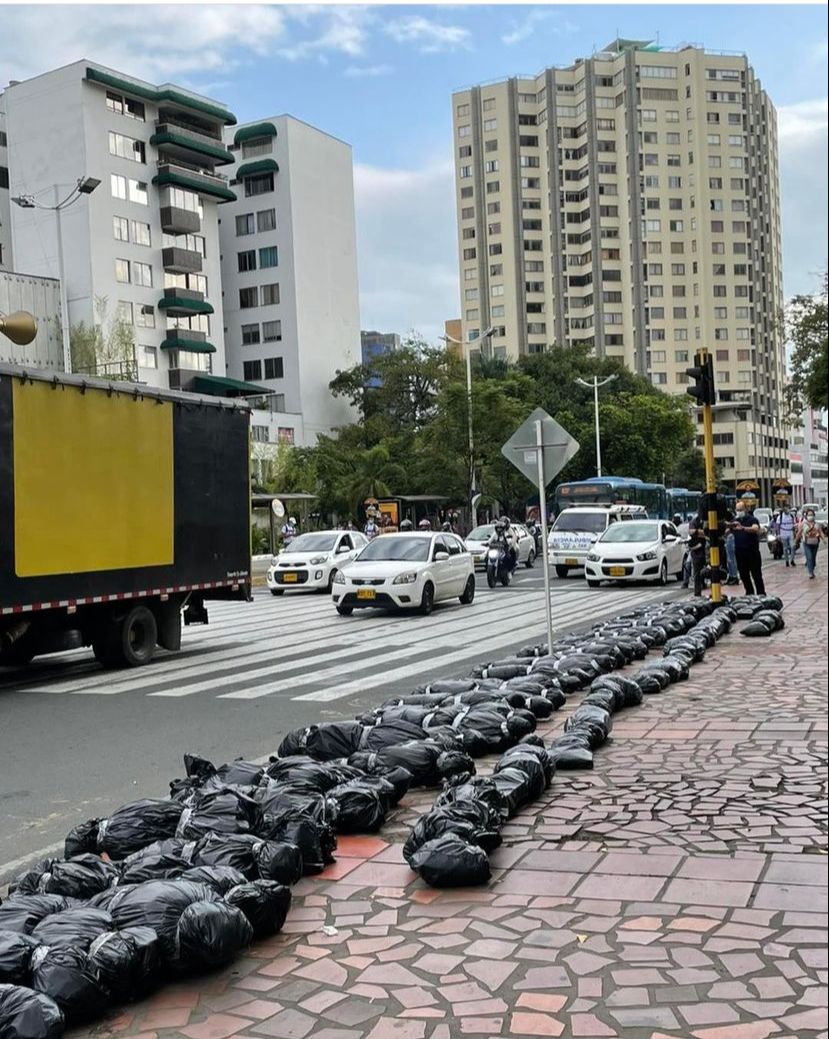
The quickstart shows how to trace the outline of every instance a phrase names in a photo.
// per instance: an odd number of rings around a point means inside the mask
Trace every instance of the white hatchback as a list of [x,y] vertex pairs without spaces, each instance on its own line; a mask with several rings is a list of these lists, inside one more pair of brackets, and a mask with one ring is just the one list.
[[590,588],[598,587],[602,580],[619,581],[655,581],[665,585],[671,576],[681,581],[685,546],[673,523],[657,520],[635,520],[610,525],[593,545],[586,557],[585,574]]
[[355,608],[386,608],[417,609],[424,614],[430,614],[434,604],[455,598],[464,604],[471,604],[476,593],[473,562],[462,541],[455,534],[439,532],[388,533],[377,537],[361,551],[356,559],[337,573],[333,581],[332,595],[338,614],[350,615]]
[[267,584],[273,595],[282,595],[285,590],[302,589],[330,591],[335,575],[343,565],[353,560],[361,549],[367,545],[367,540],[360,532],[328,530],[301,534],[297,537],[274,558],[266,576]]
[[583,567],[593,544],[603,532],[615,523],[648,518],[645,507],[630,505],[600,505],[571,506],[565,509],[558,515],[548,536],[548,558],[559,578],[566,578],[570,570]]

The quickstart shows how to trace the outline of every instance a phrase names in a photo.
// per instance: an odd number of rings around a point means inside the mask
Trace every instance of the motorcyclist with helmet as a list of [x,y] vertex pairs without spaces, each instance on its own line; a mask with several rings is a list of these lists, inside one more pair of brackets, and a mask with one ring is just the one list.
[[419,531],[430,531],[432,528],[431,522],[428,518],[424,518],[419,521],[418,526]]
[[512,529],[510,520],[508,516],[502,516],[495,522],[493,533],[490,538],[488,545],[491,548],[496,548],[502,545],[506,547],[510,562],[510,571],[514,571],[517,565],[517,543]]
[[413,529],[413,522],[409,519],[403,519],[400,523],[399,528],[400,532],[411,532]]

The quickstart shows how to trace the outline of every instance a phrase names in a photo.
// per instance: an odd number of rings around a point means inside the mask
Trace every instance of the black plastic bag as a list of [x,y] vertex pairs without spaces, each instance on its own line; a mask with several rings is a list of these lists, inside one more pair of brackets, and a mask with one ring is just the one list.
[[514,764],[518,767],[534,773],[535,769],[529,764],[530,759],[539,765],[542,773],[544,788],[550,785],[555,773],[555,765],[540,738],[536,744],[528,742],[533,737],[527,737],[514,747],[505,752],[501,757],[496,765],[496,771],[502,766],[509,764]]
[[335,801],[337,808],[334,826],[338,834],[347,834],[365,832],[372,833],[380,829],[385,821],[386,808],[378,792],[355,783],[351,783],[333,788],[328,795]]
[[555,739],[549,748],[549,752],[558,770],[588,770],[593,768],[593,755],[589,735],[579,730],[574,730]]
[[64,858],[70,859],[77,855],[85,853],[94,853],[98,846],[98,828],[101,820],[96,818],[88,820],[72,828],[66,836],[64,844]]
[[196,794],[192,803],[181,811],[179,824],[176,831],[176,837],[192,840],[197,840],[209,833],[247,833],[256,832],[262,820],[262,808],[253,799],[233,790],[223,788],[215,791],[201,791]]
[[457,780],[449,782],[435,800],[435,807],[456,804],[462,805],[467,803],[478,802],[484,805],[493,813],[505,817],[507,808],[503,798],[490,777],[477,776],[467,780]]
[[476,771],[476,766],[470,755],[461,750],[447,750],[439,754],[436,763],[436,771],[440,779],[449,779],[455,776],[474,775]]
[[232,888],[224,897],[224,902],[241,910],[250,924],[255,939],[260,939],[279,933],[283,927],[291,902],[291,893],[288,887],[270,880],[258,880]]
[[742,628],[740,632],[741,635],[751,637],[767,637],[773,634],[774,629],[772,625],[765,621],[759,620],[753,620]]
[[32,931],[32,936],[44,945],[53,948],[63,948],[70,947],[86,951],[95,939],[104,932],[113,929],[113,920],[109,912],[103,909],[83,905],[67,909],[61,912],[51,914],[42,920]]
[[433,786],[438,784],[440,778],[436,770],[437,760],[443,748],[433,740],[410,741],[399,745],[385,748],[375,754],[363,751],[350,755],[349,765],[371,772],[379,766],[384,769],[399,767],[405,768],[412,777],[411,786]]
[[429,886],[442,888],[470,886],[486,883],[490,878],[490,867],[486,852],[476,845],[469,844],[459,837],[451,834],[447,834],[423,844],[412,857],[411,865]]
[[18,875],[10,882],[8,888],[10,894],[34,894],[42,891],[41,882],[44,875],[48,874],[55,863],[61,861],[60,859],[45,858]]
[[142,799],[122,806],[108,818],[101,820],[98,827],[97,850],[108,854],[111,859],[117,861],[157,840],[175,836],[182,809],[181,805],[174,800]]
[[323,794],[333,787],[360,776],[359,770],[334,762],[320,762],[307,756],[298,755],[286,758],[272,758],[266,773],[271,779],[295,792]]
[[359,749],[364,727],[358,722],[340,722],[324,723],[289,733],[283,740],[277,751],[279,759],[295,755],[306,755],[320,761],[327,761],[347,757]]
[[193,866],[203,865],[230,866],[238,870],[249,880],[257,879],[258,873],[256,851],[263,839],[248,834],[208,834],[195,845],[191,860]]
[[284,820],[268,835],[269,839],[279,843],[294,844],[301,852],[304,876],[319,873],[334,860],[333,852],[336,847],[336,838],[331,828],[306,817],[299,817]]
[[663,685],[659,678],[651,671],[640,671],[636,676],[635,680],[643,694],[648,695],[658,694],[662,691]]
[[45,892],[83,899],[87,899],[111,886],[119,878],[119,870],[110,863],[91,853],[84,853],[69,861],[56,861],[41,882],[41,887]]
[[32,954],[39,944],[38,940],[30,935],[8,931],[0,931],[0,984],[9,984],[20,985],[28,983],[30,976]]
[[0,984],[0,1039],[58,1039],[64,1033],[64,1019],[62,1011],[52,999],[31,989],[13,984]]
[[265,833],[282,817],[301,814],[318,821],[325,821],[335,813],[335,807],[327,792],[323,794],[295,790],[293,787],[266,778],[256,792],[255,798],[261,809],[262,817],[257,824],[257,832]]
[[661,688],[664,689],[674,681],[674,679],[670,672],[662,666],[662,659],[650,663],[646,663],[639,674],[645,673],[654,676],[659,683]]
[[219,767],[214,774],[205,780],[205,784],[223,785],[232,786],[256,786],[260,781],[265,771],[262,766],[238,758]]
[[254,857],[259,878],[285,885],[293,885],[300,880],[304,872],[303,859],[299,847],[291,843],[266,840],[261,842],[254,850]]
[[168,854],[143,854],[132,861],[126,860],[122,871],[119,885],[138,884],[150,880],[172,879],[180,876],[191,864],[179,854],[170,853]]
[[87,957],[86,968],[102,990],[115,1002],[128,1002],[139,998],[144,995],[151,985],[158,967],[158,939],[155,931],[148,927],[134,927],[116,931],[109,931],[99,936],[91,945]]
[[165,963],[173,963],[178,959],[177,929],[180,917],[186,908],[193,903],[218,901],[219,897],[212,889],[203,884],[181,880],[150,881],[122,891],[111,901],[110,910],[118,930],[130,927],[150,927],[157,933],[160,960]]
[[32,959],[32,989],[48,996],[59,1006],[69,1023],[83,1021],[101,1015],[108,1003],[107,994],[87,967],[87,953],[85,949],[74,947],[54,947],[40,946],[34,953]]
[[214,902],[193,902],[182,912],[177,929],[178,954],[177,965],[189,969],[208,969],[230,962],[240,951],[251,943],[254,937],[253,928],[240,908],[222,901]]
[[[531,780],[527,772],[513,766],[506,766],[493,774],[492,780],[507,806],[508,815],[509,819],[516,814],[522,806],[532,800],[532,785]],[[539,775],[541,771],[540,766],[536,763]]]
[[188,869],[181,875],[181,879],[204,884],[211,888],[220,895],[224,895],[230,889],[246,882],[246,876],[234,867],[226,866],[195,866]]
[[29,895],[15,894],[0,906],[0,930],[31,934],[35,927],[48,915],[63,911],[78,903],[73,899],[68,899],[63,896],[50,894],[35,894]]
[[608,688],[605,688],[588,692],[581,701],[582,705],[590,705],[599,707],[609,713],[613,713],[618,709],[616,705],[616,695],[612,689]]

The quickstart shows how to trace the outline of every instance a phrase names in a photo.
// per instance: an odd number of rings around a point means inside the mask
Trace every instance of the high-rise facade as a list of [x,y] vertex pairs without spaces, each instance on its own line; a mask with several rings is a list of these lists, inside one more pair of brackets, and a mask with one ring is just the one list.
[[716,412],[715,451],[724,481],[757,480],[769,498],[772,480],[787,473],[787,445],[781,407],[785,365],[780,316],[782,305],[779,185],[776,113],[746,57],[683,46],[668,51],[640,41],[616,40],[604,50],[568,66],[461,90],[452,96],[463,334],[468,340],[494,325],[493,354],[509,358],[543,351],[551,344],[588,344],[596,356],[617,358],[669,393],[684,393],[695,350],[704,345],[713,353],[721,408]]

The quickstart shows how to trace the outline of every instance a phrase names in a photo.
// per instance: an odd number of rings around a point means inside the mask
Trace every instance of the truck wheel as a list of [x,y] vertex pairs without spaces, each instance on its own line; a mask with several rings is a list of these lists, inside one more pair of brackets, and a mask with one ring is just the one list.
[[555,568],[556,576],[561,579],[567,578],[570,569],[566,566],[560,565],[556,565]]
[[153,656],[158,636],[156,620],[151,610],[144,605],[137,605],[128,611],[124,617],[111,619],[93,643],[93,650],[97,659],[106,667],[136,667],[148,663]]

